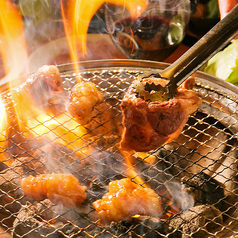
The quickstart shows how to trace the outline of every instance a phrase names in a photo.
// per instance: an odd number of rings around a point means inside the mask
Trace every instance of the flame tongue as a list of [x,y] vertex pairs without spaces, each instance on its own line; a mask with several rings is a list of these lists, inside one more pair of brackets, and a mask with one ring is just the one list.
[[24,36],[24,29],[21,16],[17,8],[12,4],[10,0],[0,0],[0,53],[1,53],[4,65],[6,77],[5,80],[1,79],[1,83],[5,83],[10,79],[14,79],[22,72],[26,65],[27,59],[27,55],[26,44]]
[[70,12],[72,15],[73,31],[73,35],[75,34],[81,42],[82,44],[82,50],[85,54],[86,50],[86,37],[89,24],[93,16],[102,4],[106,2],[113,4],[123,5],[124,6],[128,8],[131,14],[131,17],[135,17],[140,15],[147,5],[147,1],[143,0],[136,1],[134,0],[91,0],[87,1],[83,0],[76,0],[73,5],[72,3],[73,8],[69,8]]
[[[63,4],[61,0],[61,8],[64,25],[65,31],[69,46],[72,60],[74,62],[79,62],[77,53],[78,47],[79,44],[79,53],[87,54],[87,50],[86,39],[88,28],[91,20],[93,16],[101,6],[105,3],[109,3],[113,4],[122,5],[126,7],[130,12],[132,18],[139,16],[147,7],[147,0],[98,0],[71,0],[67,2],[67,12],[65,12]],[[75,63],[74,67],[76,72],[80,71]]]
[[133,18],[140,15],[145,9],[147,5],[147,1],[145,0],[136,0],[138,1],[132,0],[87,0],[89,1],[81,0],[71,0],[71,3],[69,9],[68,7],[69,14],[71,17],[70,21],[72,30],[72,35],[76,35],[79,41],[81,42],[82,46],[82,52],[86,54],[86,37],[89,24],[93,16],[102,4],[107,3],[122,5],[129,9],[130,13]]
[[[14,105],[15,117],[18,121],[18,129],[23,132],[24,138],[43,138],[48,140],[57,142],[73,149],[79,149],[85,144],[81,137],[86,133],[84,128],[74,121],[69,120],[69,115],[65,114],[55,117],[50,113],[46,112],[43,108],[35,104],[26,85],[27,82],[24,81],[19,88],[15,89],[12,83],[11,94],[11,100]],[[124,5],[131,13],[132,18],[140,15],[147,5],[147,0],[87,0],[71,0],[67,2],[67,9],[63,5],[63,1],[61,0],[61,8],[65,31],[68,40],[69,46],[73,61],[76,65],[79,60],[77,52],[86,54],[86,37],[89,24],[93,16],[102,4],[106,2],[114,4]],[[6,77],[6,81],[10,79],[15,79],[22,73],[25,68],[28,59],[27,46],[24,36],[24,28],[21,14],[14,4],[9,0],[0,0],[0,53],[3,60]],[[8,124],[2,118],[2,132],[8,128]],[[79,73],[78,65],[75,69],[76,73]],[[34,128],[30,132],[28,128]],[[3,78],[0,83],[4,83]],[[67,124],[67,128],[63,127]],[[26,78],[22,77],[23,81]]]

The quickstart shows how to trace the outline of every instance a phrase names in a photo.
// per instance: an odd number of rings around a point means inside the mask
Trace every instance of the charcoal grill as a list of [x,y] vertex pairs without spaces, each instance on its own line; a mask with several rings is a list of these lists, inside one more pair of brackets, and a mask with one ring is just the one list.
[[[106,192],[108,183],[113,180],[128,177],[135,178],[128,173],[128,168],[118,146],[122,127],[121,120],[120,102],[130,83],[139,75],[153,69],[163,69],[169,65],[163,63],[135,60],[106,60],[102,61],[87,61],[80,63],[81,73],[74,73],[72,64],[58,66],[64,81],[64,88],[66,92],[70,91],[78,78],[95,83],[104,96],[107,107],[102,110],[97,110],[93,116],[91,124],[85,126],[86,133],[76,139],[84,141],[81,147],[70,146],[70,149],[60,145],[53,140],[44,140],[44,145],[36,142],[42,141],[42,135],[37,135],[28,139],[18,127],[12,107],[11,96],[10,92],[2,85],[3,92],[2,97],[6,107],[10,129],[14,132],[7,139],[8,147],[2,150],[1,154],[7,154],[9,159],[13,159],[13,164],[9,167],[1,162],[0,184],[1,236],[6,237],[80,237],[238,237],[237,205],[238,201],[237,188],[237,172],[238,90],[234,85],[201,72],[195,73],[196,83],[194,90],[203,100],[197,112],[191,115],[181,135],[175,141],[147,154],[142,157],[137,154],[133,155],[134,160],[133,165],[139,177],[154,190],[165,198],[172,196],[172,202],[165,203],[164,208],[168,215],[160,219],[146,216],[134,216],[131,221],[114,222],[109,225],[101,225],[92,204],[94,200],[101,198]],[[31,174],[36,175],[45,171],[50,172],[62,172],[71,173],[87,186],[87,199],[85,203],[75,209],[71,209],[56,205],[47,200],[37,202],[32,199],[27,199],[22,193],[19,184],[20,179]],[[193,205],[190,216],[184,211],[172,212],[177,203],[185,203],[184,193],[194,198]],[[75,133],[68,128],[66,124],[75,119],[69,117],[64,126],[64,133]],[[107,119],[98,120],[104,112],[108,114],[108,110],[112,112]],[[45,162],[52,165],[47,167],[39,158],[46,156]],[[91,148],[90,153],[82,153],[87,147]],[[35,128],[26,128],[30,132]]]

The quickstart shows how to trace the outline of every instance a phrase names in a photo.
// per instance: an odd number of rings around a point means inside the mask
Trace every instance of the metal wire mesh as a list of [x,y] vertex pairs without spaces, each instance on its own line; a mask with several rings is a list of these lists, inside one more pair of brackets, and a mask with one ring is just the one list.
[[[47,117],[43,122],[33,115],[29,120],[34,120],[34,127],[19,128],[9,92],[4,92],[2,96],[8,116],[8,136],[2,135],[1,146],[1,157],[6,161],[1,162],[0,183],[0,225],[2,229],[2,235],[6,236],[10,234],[14,237],[140,237],[234,237],[238,233],[237,224],[237,137],[237,101],[235,93],[197,75],[197,84],[194,89],[203,101],[197,112],[190,116],[189,120],[179,138],[174,141],[144,155],[133,154],[134,161],[133,166],[140,178],[162,197],[165,214],[162,218],[143,216],[134,217],[129,221],[113,222],[108,225],[101,225],[92,203],[96,200],[101,198],[106,192],[110,181],[127,177],[131,177],[125,159],[118,146],[122,129],[121,120],[120,102],[131,81],[149,68],[127,69],[122,67],[95,69],[85,69],[78,76],[67,68],[60,73],[64,80],[64,91],[70,91],[78,77],[96,84],[105,97],[104,107],[96,108],[91,122],[82,128],[70,115],[63,111],[58,111],[65,116],[63,121],[56,116]],[[26,176],[52,172],[73,174],[83,184],[87,186],[87,199],[84,204],[74,209],[70,209],[53,203],[49,200],[35,201],[26,197],[22,192],[20,185],[20,180]],[[175,210],[185,206],[190,194],[194,200],[194,205],[189,211]],[[49,126],[53,119],[57,123],[56,127]],[[8,160],[14,161],[10,166],[5,165]],[[38,126],[46,133],[39,134]]]

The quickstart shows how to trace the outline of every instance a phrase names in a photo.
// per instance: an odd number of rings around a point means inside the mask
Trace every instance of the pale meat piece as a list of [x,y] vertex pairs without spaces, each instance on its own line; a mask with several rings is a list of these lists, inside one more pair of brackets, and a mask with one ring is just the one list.
[[[138,96],[134,84],[131,85],[125,95],[122,101],[121,106],[123,117],[123,121],[124,129],[121,140],[121,148],[128,151],[133,151],[144,152],[156,149],[166,143],[170,142],[179,136],[183,129],[188,119],[189,115],[197,110],[201,100],[192,89],[195,84],[195,80],[192,76],[184,82],[178,89],[177,93],[174,98],[164,101],[156,101],[146,100],[142,97]],[[157,85],[165,86],[167,82],[163,79],[148,78],[141,81],[143,86],[147,83]]]
[[103,224],[109,223],[113,221],[118,222],[124,220],[129,220],[135,215],[147,215],[155,217],[160,217],[162,213],[161,203],[161,199],[152,189],[143,187],[133,182],[128,178],[119,180],[113,181],[109,183],[109,192],[104,195],[101,199],[94,202],[93,204],[98,214],[100,219]]
[[62,79],[60,75],[59,70],[56,65],[44,65],[38,69],[35,75],[36,75],[41,82],[41,85],[44,84],[44,87],[52,92],[60,92],[63,90],[63,86]]
[[57,174],[51,173],[53,174],[42,174],[36,177],[31,176],[24,178],[21,182],[21,186],[25,195],[39,201],[47,198],[56,204],[62,204],[67,207],[73,208],[82,204],[86,198],[86,192],[85,194],[86,187],[80,185],[79,181],[72,175],[61,174]]
[[72,89],[69,100],[68,108],[68,112],[82,125],[88,124],[92,118],[92,114],[93,110],[96,105],[104,100],[104,97],[102,93],[98,91],[98,90],[95,84],[91,82],[80,82],[75,85]]
[[65,102],[63,86],[63,81],[60,75],[59,69],[53,65],[44,65],[38,69],[36,73],[31,74],[26,80],[26,81],[16,88],[12,89],[12,93],[15,99],[17,104],[21,103],[22,104],[29,108],[29,102],[33,101],[37,105],[53,113],[58,113],[64,110],[65,106]]
[[63,89],[63,84],[62,79],[60,75],[59,70],[56,66],[52,65],[44,65],[38,69],[36,73],[31,74],[27,79],[20,87],[15,90],[17,90],[21,91],[22,90],[26,92],[29,91],[33,90],[32,93],[43,93],[41,92],[37,92],[37,90],[44,90],[44,92],[52,92],[50,93],[57,92],[61,92]]

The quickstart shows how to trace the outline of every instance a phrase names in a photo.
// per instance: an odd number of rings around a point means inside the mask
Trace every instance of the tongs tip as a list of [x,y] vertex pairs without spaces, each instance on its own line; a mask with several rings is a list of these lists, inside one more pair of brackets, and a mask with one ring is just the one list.
[[169,80],[163,77],[158,73],[153,73],[147,74],[149,73],[142,73],[138,78],[140,82],[144,81],[149,78],[162,79],[167,81],[167,84],[162,86],[163,85],[152,83],[154,82],[147,82],[144,87],[144,90],[149,93],[150,93],[151,96],[149,97],[153,98],[153,100],[157,99],[159,101],[167,101],[175,96],[177,92],[177,86],[173,84],[173,80]]

